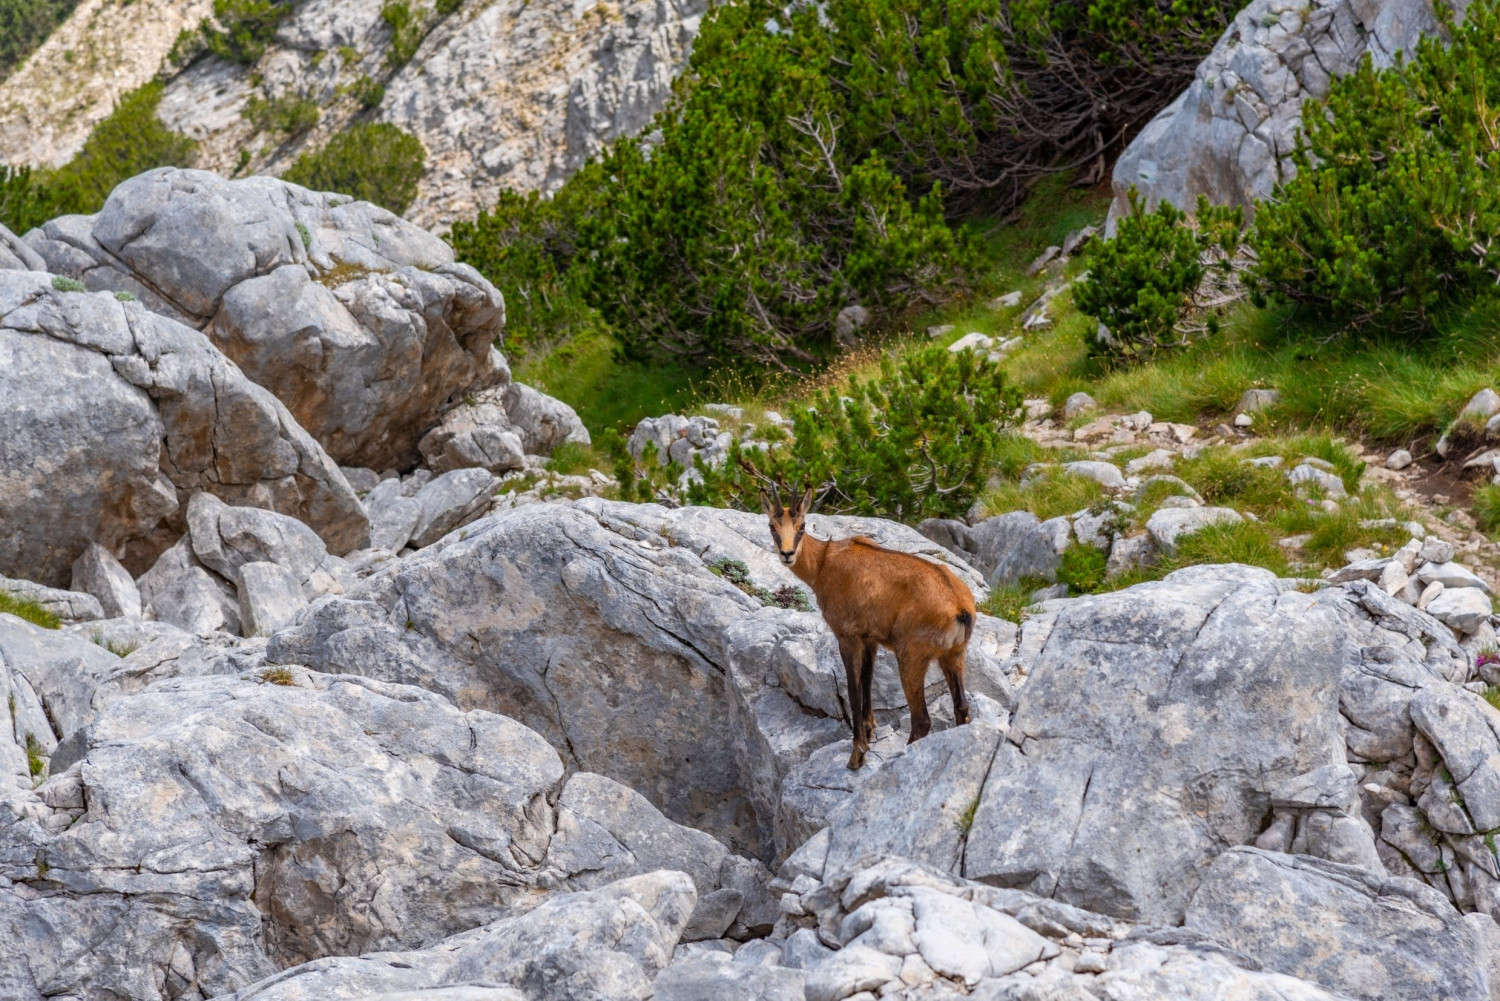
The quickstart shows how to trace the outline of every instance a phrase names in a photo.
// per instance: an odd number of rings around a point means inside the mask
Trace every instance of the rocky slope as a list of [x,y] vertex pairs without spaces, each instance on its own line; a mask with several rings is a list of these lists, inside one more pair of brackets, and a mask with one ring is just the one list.
[[[694,38],[705,0],[633,0],[592,4],[471,0],[444,14],[419,1],[406,5],[426,34],[404,64],[393,53],[393,32],[380,0],[303,0],[280,22],[272,43],[253,65],[239,65],[209,55],[172,76],[157,114],[169,127],[200,141],[195,165],[222,173],[281,173],[303,150],[316,148],[357,119],[390,122],[419,138],[427,151],[427,170],[408,218],[438,230],[493,203],[499,188],[552,190],[611,138],[640,130],[661,107]],[[85,3],[23,66],[0,84],[0,162],[54,165],[67,161],[120,94],[152,78],[181,27],[193,27],[209,13],[208,4],[144,0],[137,6]],[[320,112],[320,122],[299,136],[259,130],[244,115],[251,100],[309,100]],[[362,77],[384,86],[383,96],[368,109],[352,91]],[[128,39],[129,54],[113,51]]]

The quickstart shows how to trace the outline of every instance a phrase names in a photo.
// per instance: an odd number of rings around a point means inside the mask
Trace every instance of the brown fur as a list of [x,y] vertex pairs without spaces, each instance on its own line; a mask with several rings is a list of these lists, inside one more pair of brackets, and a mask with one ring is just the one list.
[[814,493],[810,490],[787,509],[765,491],[761,495],[778,555],[796,576],[812,588],[825,619],[837,639],[846,671],[855,744],[847,767],[855,770],[862,766],[875,725],[871,696],[874,660],[878,647],[885,646],[896,655],[900,677],[911,715],[910,743],[931,731],[924,684],[928,665],[937,660],[952,695],[956,723],[969,721],[969,704],[963,687],[966,650],[975,620],[975,603],[969,588],[948,568],[913,555],[886,549],[864,537],[824,541],[805,534],[805,515]]

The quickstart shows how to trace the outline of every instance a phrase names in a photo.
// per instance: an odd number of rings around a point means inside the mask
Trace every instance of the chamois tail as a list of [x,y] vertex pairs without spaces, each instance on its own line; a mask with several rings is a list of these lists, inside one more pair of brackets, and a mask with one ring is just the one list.
[[956,623],[963,628],[963,641],[966,645],[971,638],[973,627],[975,622],[974,615],[965,609],[956,614]]

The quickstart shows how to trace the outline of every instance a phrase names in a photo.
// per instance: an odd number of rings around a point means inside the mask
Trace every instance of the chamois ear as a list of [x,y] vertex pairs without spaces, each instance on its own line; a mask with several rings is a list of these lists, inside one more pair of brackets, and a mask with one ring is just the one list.
[[816,486],[807,486],[803,492],[799,507],[801,512],[804,516],[811,512],[816,496],[820,494],[820,488]]
[[764,511],[768,517],[775,518],[780,514],[781,507],[778,501],[773,501],[772,495],[764,486],[760,491],[760,500]]

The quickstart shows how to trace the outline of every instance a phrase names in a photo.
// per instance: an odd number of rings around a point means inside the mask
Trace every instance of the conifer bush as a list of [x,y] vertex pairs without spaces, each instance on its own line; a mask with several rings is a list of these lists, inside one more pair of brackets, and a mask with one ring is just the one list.
[[19,67],[32,52],[45,41],[52,31],[68,17],[77,5],[78,0],[0,0],[0,80],[5,79],[11,71]]
[[1260,259],[1253,275],[1258,294],[1305,306],[1316,315],[1355,330],[1378,329],[1431,332],[1435,310],[1475,295],[1491,294],[1500,278],[1500,153],[1493,108],[1500,107],[1500,17],[1495,0],[1473,0],[1461,25],[1454,25],[1445,5],[1436,5],[1453,40],[1422,38],[1411,58],[1377,71],[1367,57],[1356,72],[1334,82],[1326,109],[1310,106],[1304,111],[1304,136],[1293,157],[1298,172],[1259,207],[1251,242]]
[[[1086,0],[833,0],[819,5],[788,5],[770,0],[731,0],[709,11],[672,101],[645,136],[622,139],[564,184],[568,208],[558,213],[543,201],[502,204],[459,236],[463,257],[503,287],[508,269],[533,251],[506,256],[507,242],[546,229],[550,267],[573,276],[566,286],[613,326],[626,352],[643,360],[669,355],[704,364],[805,365],[831,349],[837,312],[857,302],[888,323],[910,307],[942,303],[973,285],[972,255],[952,225],[972,214],[1002,214],[1015,206],[1032,182],[1051,172],[1081,171],[1082,180],[1101,178],[1110,152],[1187,80],[1239,5],[1237,0],[1147,0],[1143,4]],[[517,219],[527,211],[543,217],[536,225]]]
[[[820,512],[877,516],[914,523],[928,517],[950,517],[966,513],[984,486],[1009,429],[1020,421],[1021,393],[1006,380],[1001,366],[974,352],[953,353],[932,346],[897,362],[887,356],[878,377],[864,381],[852,376],[845,388],[826,390],[791,410],[792,436],[765,449],[732,444],[728,460],[717,469],[700,464],[682,498],[691,503],[759,510],[763,476],[792,487],[800,484],[819,488]],[[649,500],[670,491],[682,471],[673,465],[662,469],[650,456],[640,469],[627,461],[621,466],[622,490],[627,499]]]
[[[204,49],[227,61],[247,65],[257,62],[271,41],[280,22],[293,9],[290,0],[214,0],[212,21],[206,20],[200,27]],[[180,37],[173,50],[180,46],[191,53],[190,43]]]
[[[1092,250],[1088,277],[1077,285],[1073,298],[1079,310],[1100,322],[1106,330],[1085,332],[1090,352],[1116,362],[1147,357],[1163,349],[1182,346],[1187,342],[1178,325],[1210,267],[1226,267],[1240,236],[1242,216],[1239,210],[1213,207],[1200,195],[1195,219],[1164,200],[1150,213],[1134,187],[1128,192],[1129,212],[1119,220],[1115,239],[1097,242]],[[1223,250],[1211,263],[1208,259],[1210,249]]]
[[397,214],[403,213],[415,197],[425,165],[425,149],[417,138],[388,123],[359,124],[333,137],[322,149],[300,155],[282,178],[317,191],[332,191],[377,204]]

